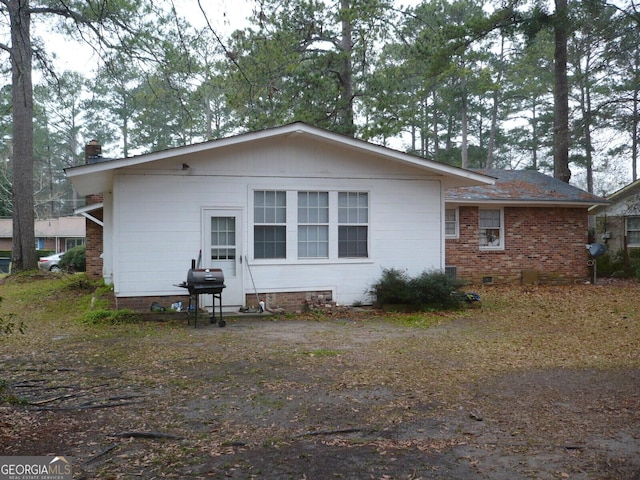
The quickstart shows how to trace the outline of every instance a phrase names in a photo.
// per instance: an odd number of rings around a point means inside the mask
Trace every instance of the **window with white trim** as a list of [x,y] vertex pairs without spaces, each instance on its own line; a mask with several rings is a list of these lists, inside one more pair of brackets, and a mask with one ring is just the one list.
[[329,192],[298,192],[298,258],[329,258]]
[[338,192],[338,258],[345,258],[352,257],[359,258],[364,258],[368,257],[368,211],[369,205],[367,192]]
[[501,209],[479,209],[479,245],[481,249],[504,249],[503,209]]
[[449,238],[458,238],[459,234],[459,230],[458,207],[454,208],[445,208],[445,236]]
[[83,238],[66,238],[65,241],[65,251],[75,247],[80,246],[85,244],[85,239]]
[[627,217],[626,222],[627,246],[640,247],[640,216],[635,216],[631,217]]
[[[362,259],[369,258],[369,194],[365,192],[313,191],[284,191],[254,190],[253,195],[253,257],[257,259],[322,260],[332,260],[353,258]],[[292,215],[292,210],[296,211],[296,216]]]
[[254,257],[257,259],[279,259],[286,258],[286,191],[254,191]]

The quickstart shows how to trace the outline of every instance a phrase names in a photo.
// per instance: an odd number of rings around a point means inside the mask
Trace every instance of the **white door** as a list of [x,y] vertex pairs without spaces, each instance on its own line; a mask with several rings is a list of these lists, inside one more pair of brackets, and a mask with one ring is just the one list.
[[[224,282],[226,286],[222,293],[222,302],[223,308],[245,306],[242,276],[242,252],[241,248],[242,242],[242,209],[205,209],[203,217],[203,245],[202,268],[221,268],[224,275]],[[205,306],[211,306],[212,299],[211,295],[204,295],[202,299]]]

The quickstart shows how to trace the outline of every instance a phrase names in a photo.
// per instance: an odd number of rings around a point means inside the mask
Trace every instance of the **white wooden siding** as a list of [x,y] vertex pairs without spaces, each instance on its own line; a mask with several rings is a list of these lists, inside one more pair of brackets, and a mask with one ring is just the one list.
[[[429,176],[416,169],[375,158],[367,158],[352,151],[312,142],[301,144],[293,137],[291,142],[270,144],[248,149],[236,147],[227,151],[216,151],[216,157],[202,156],[161,161],[153,170],[146,167],[119,171],[114,180],[114,225],[113,248],[115,291],[118,296],[135,296],[185,294],[184,290],[173,286],[184,280],[192,258],[196,258],[203,245],[202,208],[244,207],[244,236],[240,254],[248,257],[256,288],[260,291],[295,291],[332,289],[336,294],[335,300],[344,304],[367,300],[366,292],[385,267],[403,268],[413,275],[426,270],[443,268],[444,256],[442,237],[442,200],[440,179]],[[297,245],[289,243],[287,260],[253,260],[253,193],[253,189],[297,191],[369,191],[369,259],[297,260]],[[296,239],[296,221],[288,224],[288,240]],[[252,294],[254,289],[247,273],[244,279],[244,293]],[[295,205],[288,205],[289,216],[296,219]],[[183,162],[191,166],[186,172],[179,169]]]

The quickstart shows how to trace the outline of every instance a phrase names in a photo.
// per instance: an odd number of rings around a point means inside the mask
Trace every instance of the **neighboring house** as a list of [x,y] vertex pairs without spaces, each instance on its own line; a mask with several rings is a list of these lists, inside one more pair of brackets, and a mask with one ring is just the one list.
[[[81,216],[69,216],[43,220],[35,220],[35,227],[36,249],[54,251],[55,253],[64,252],[73,247],[84,244],[86,231],[86,224],[85,219]],[[13,220],[9,218],[7,219],[0,219],[0,250],[12,250],[13,226]]]
[[405,269],[410,275],[445,267],[444,220],[444,192],[450,187],[492,184],[491,178],[299,123],[294,124],[134,157],[106,161],[88,150],[89,164],[66,169],[66,174],[80,195],[91,195],[82,213],[90,217],[87,233],[88,272],[113,284],[118,308],[148,309],[153,300],[167,306],[177,299],[184,300],[185,290],[175,286],[185,280],[192,261],[202,252],[202,267],[223,268],[226,287],[221,298],[226,310],[256,304],[258,295],[270,307],[298,310],[313,297],[348,305],[358,302],[368,303],[370,286],[381,276],[383,268]]
[[610,203],[606,205],[595,205],[589,210],[592,220],[596,241],[606,243],[608,251],[615,253],[621,250],[640,249],[640,179],[631,183],[607,197]]
[[593,205],[607,204],[605,200],[554,178],[532,170],[475,170],[496,178],[495,185],[453,188],[446,191],[446,269],[458,277],[476,283],[566,283],[589,280],[588,254],[586,247],[589,238],[588,209]]

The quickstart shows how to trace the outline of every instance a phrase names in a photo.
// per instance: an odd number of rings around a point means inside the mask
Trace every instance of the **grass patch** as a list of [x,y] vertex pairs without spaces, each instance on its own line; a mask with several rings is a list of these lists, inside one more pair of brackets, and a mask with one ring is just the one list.
[[28,402],[24,399],[16,396],[12,394],[8,391],[8,381],[0,379],[0,405],[26,405]]
[[304,355],[322,357],[327,357],[336,356],[342,354],[343,352],[339,350],[325,349],[314,349],[316,350],[304,351],[300,352]]
[[140,322],[142,318],[142,313],[124,309],[122,310],[95,310],[86,312],[83,318],[83,323],[90,325],[112,325],[135,324]]
[[419,328],[429,328],[448,320],[457,318],[470,316],[469,311],[453,312],[446,313],[442,312],[433,311],[431,312],[405,313],[387,312],[385,319],[390,323],[401,326]]

